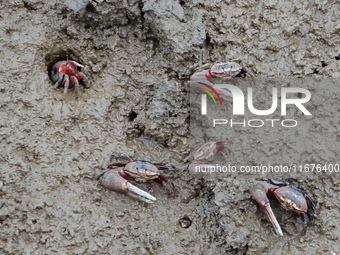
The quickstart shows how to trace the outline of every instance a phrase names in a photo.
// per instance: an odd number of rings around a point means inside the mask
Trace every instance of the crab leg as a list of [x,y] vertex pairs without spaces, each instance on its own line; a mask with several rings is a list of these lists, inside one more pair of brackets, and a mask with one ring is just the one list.
[[76,98],[78,98],[79,83],[77,78],[74,76],[70,76],[70,84],[74,84],[75,91],[76,93]]
[[275,230],[275,231],[278,235],[283,236],[283,233],[279,224],[271,208],[268,197],[267,198],[266,189],[260,184],[258,184],[251,189],[250,188],[250,192],[254,200],[260,205],[267,217],[270,222],[273,226]]
[[[54,86],[54,88],[58,88],[58,87],[61,83],[63,79],[63,76],[65,75],[61,74],[58,73],[54,75],[57,76],[57,80]],[[56,78],[53,77],[54,81]]]
[[66,73],[64,76],[64,81],[65,79],[64,84],[64,94],[66,94],[68,90],[69,86],[69,77]]
[[79,86],[79,84],[78,79],[74,76],[70,76],[70,83],[73,84],[77,87]]
[[155,201],[157,199],[148,193],[138,188],[127,181],[127,180],[120,176],[118,169],[111,169],[106,171],[105,171],[98,176],[98,180],[99,178],[104,188],[117,192],[125,194],[138,200],[143,201],[147,203],[151,203]]
[[89,88],[89,86],[87,82],[87,76],[82,72],[80,72],[77,74],[83,78],[81,79],[83,83],[86,88]]
[[[177,189],[173,183],[172,181],[165,177],[161,175],[158,178],[154,179],[154,181],[161,185],[170,193],[177,193]],[[152,186],[151,187],[152,189]]]
[[68,61],[73,65],[79,67],[84,68],[84,66],[80,64],[75,61]]

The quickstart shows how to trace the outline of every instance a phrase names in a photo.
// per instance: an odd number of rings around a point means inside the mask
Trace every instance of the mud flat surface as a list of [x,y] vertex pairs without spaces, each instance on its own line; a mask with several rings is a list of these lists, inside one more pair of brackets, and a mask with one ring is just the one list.
[[[340,122],[339,111],[340,43],[339,3],[334,1],[222,1],[104,1],[99,5],[85,1],[0,1],[0,144],[0,254],[258,254],[340,254],[339,237],[340,173],[326,174],[305,174],[300,178],[288,176],[288,181],[310,194],[318,203],[318,219],[304,228],[300,217],[284,224],[288,214],[274,205],[274,209],[284,233],[283,237],[276,236],[261,210],[250,197],[248,190],[257,176],[233,174],[218,178],[203,179],[191,177],[186,169],[190,161],[188,81],[195,68],[205,63],[234,60],[251,70],[258,77],[312,77],[320,80],[328,78],[334,79],[313,94],[311,109],[313,116],[308,131],[302,139],[292,134],[280,137],[269,147],[254,147],[247,139],[248,130],[232,133],[228,140],[228,159],[232,162],[248,164],[260,163],[261,159],[283,156],[286,164],[290,159],[285,157],[287,148],[298,141],[308,144],[302,152],[293,146],[293,152],[300,155],[298,163],[339,163]],[[103,189],[94,177],[110,163],[111,155],[122,154],[138,159],[169,163],[175,170],[167,174],[175,183],[179,190],[179,195],[170,196],[159,186],[153,185],[157,203],[148,205]],[[77,98],[73,90],[64,96],[61,88],[54,90],[47,71],[54,62],[67,56],[84,65],[91,87],[80,90]],[[184,216],[189,217],[193,223],[188,229],[181,228],[177,221]],[[317,144],[324,137],[331,137],[327,143]],[[324,102],[333,107],[331,112]]]

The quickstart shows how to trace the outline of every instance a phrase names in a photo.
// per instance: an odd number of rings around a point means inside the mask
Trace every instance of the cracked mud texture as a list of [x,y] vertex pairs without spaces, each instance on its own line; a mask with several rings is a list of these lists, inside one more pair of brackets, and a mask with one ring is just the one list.
[[[290,182],[310,194],[318,203],[318,218],[304,229],[301,219],[296,218],[290,223],[283,223],[288,214],[274,205],[275,212],[282,225],[284,236],[280,238],[276,236],[261,210],[251,199],[248,190],[254,181],[254,176],[248,175],[208,180],[191,177],[186,169],[189,163],[189,132],[188,81],[194,69],[204,63],[234,60],[251,70],[257,76],[339,78],[340,41],[339,2],[317,0],[288,2],[272,1],[132,1],[105,1],[98,5],[84,1],[64,1],[15,0],[0,2],[0,54],[1,58],[0,75],[0,132],[1,136],[0,157],[0,254],[9,254],[258,254],[336,254],[340,253],[339,204],[340,183],[339,175],[311,175],[304,179],[290,178]],[[180,192],[178,196],[169,196],[158,185],[154,185],[154,194],[158,199],[156,203],[147,206],[126,196],[103,189],[94,177],[110,163],[111,155],[123,154],[132,158],[169,163],[175,170],[165,175],[174,181]],[[54,89],[47,70],[56,61],[67,56],[84,65],[90,89],[80,89],[77,97],[72,89],[64,96],[61,88]],[[328,117],[334,119],[330,134],[324,126],[305,139],[313,140],[313,136],[333,136],[333,145],[314,149],[327,151],[329,162],[339,160],[339,104],[335,104],[337,115]],[[187,229],[181,228],[177,221],[183,217],[189,217],[193,224]],[[230,151],[237,150],[237,142],[243,137],[230,137]],[[261,158],[262,151],[253,150],[253,158]],[[280,154],[280,141],[274,153]],[[329,90],[337,87],[338,83],[330,85]],[[322,100],[328,100],[323,95],[317,94]],[[339,99],[339,94],[333,94],[334,99]]]

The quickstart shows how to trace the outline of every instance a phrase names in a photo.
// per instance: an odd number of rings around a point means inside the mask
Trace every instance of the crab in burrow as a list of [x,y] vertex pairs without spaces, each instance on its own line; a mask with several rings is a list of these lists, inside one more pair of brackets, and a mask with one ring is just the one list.
[[269,179],[263,178],[261,179],[257,179],[257,183],[250,190],[253,199],[260,205],[268,219],[273,226],[275,231],[278,235],[283,236],[283,233],[279,224],[273,212],[268,199],[267,195],[273,196],[277,199],[281,206],[283,208],[288,211],[291,211],[291,215],[289,217],[287,221],[291,220],[295,214],[300,214],[302,218],[305,225],[311,220],[316,217],[316,204],[314,200],[299,189],[289,184],[288,182],[281,180]]
[[197,169],[197,167],[205,166],[209,163],[214,159],[216,155],[219,155],[223,157],[223,159],[226,159],[223,151],[225,147],[225,142],[221,140],[217,141],[215,141],[207,142],[197,149],[193,156],[194,158],[192,162],[189,166],[188,168],[190,173],[195,174]]
[[216,104],[214,94],[222,106],[222,100],[219,96],[232,97],[231,92],[221,88],[217,88],[215,85],[215,81],[220,80],[224,81],[225,80],[229,80],[233,79],[237,77],[244,77],[251,76],[253,83],[255,83],[254,79],[254,75],[249,72],[244,68],[238,64],[234,62],[219,62],[221,63],[210,64],[206,64],[198,68],[195,72],[190,78],[190,86],[200,93],[207,93],[213,100]]
[[[155,202],[156,198],[149,193],[137,187],[129,182],[128,180],[133,180],[139,183],[148,183],[148,191],[150,192],[152,189],[152,180],[163,186],[169,193],[173,193],[177,192],[177,190],[172,182],[172,181],[161,175],[161,171],[171,170],[166,164],[162,163],[152,163],[148,161],[142,160],[133,160],[129,159],[130,162],[126,163],[119,162],[115,162],[109,165],[107,170],[101,173],[98,177],[103,187],[110,190],[125,194],[138,200],[149,203]],[[117,157],[122,158],[126,159],[126,157]]]
[[65,60],[63,61],[59,61],[54,64],[51,70],[51,78],[54,83],[55,81],[54,88],[58,88],[59,86],[63,86],[64,88],[64,93],[66,94],[69,88],[71,88],[75,87],[76,90],[79,86],[79,82],[82,82],[83,87],[87,87],[87,85],[85,81],[86,79],[86,75],[78,69],[80,68],[84,68],[84,66],[74,61],[70,60]]

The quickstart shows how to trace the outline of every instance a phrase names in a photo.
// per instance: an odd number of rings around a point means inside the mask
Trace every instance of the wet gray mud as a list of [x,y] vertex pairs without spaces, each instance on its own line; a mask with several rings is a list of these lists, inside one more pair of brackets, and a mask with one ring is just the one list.
[[[257,76],[339,78],[340,40],[339,3],[334,1],[220,1],[105,1],[98,5],[87,1],[14,1],[0,1],[0,81],[0,132],[1,136],[0,157],[0,254],[254,254],[339,254],[339,223],[340,185],[339,174],[309,175],[302,178],[287,178],[291,183],[310,194],[318,203],[317,213],[319,217],[305,228],[298,217],[288,223],[284,222],[289,214],[282,211],[273,201],[273,207],[284,233],[284,237],[277,237],[260,209],[251,198],[248,190],[256,178],[251,175],[232,175],[221,178],[204,179],[191,176],[186,169],[189,163],[189,118],[188,81],[195,68],[205,63],[232,60],[239,62]],[[109,165],[112,155],[123,154],[132,158],[169,163],[175,170],[164,174],[179,188],[179,194],[170,196],[158,185],[153,185],[157,203],[148,205],[104,189],[98,183],[95,176]],[[315,93],[315,111],[332,121],[324,123],[314,117],[315,125],[305,138],[309,143],[315,137],[332,136],[332,142],[319,147],[316,143],[309,151],[295,151],[308,159],[339,164],[339,95],[331,92],[340,83],[331,83],[325,93]],[[53,63],[66,57],[84,65],[90,89],[80,88],[77,96],[74,89],[64,96],[62,88],[54,89],[47,71]],[[252,161],[244,157],[237,144],[247,144],[240,134],[228,138],[228,161],[255,162],[257,158],[284,155],[280,147],[297,139],[294,135],[284,137],[271,147],[259,149],[250,146]],[[335,116],[329,114],[321,103],[332,99]],[[187,229],[181,228],[178,222],[183,217],[189,217],[193,224]]]

